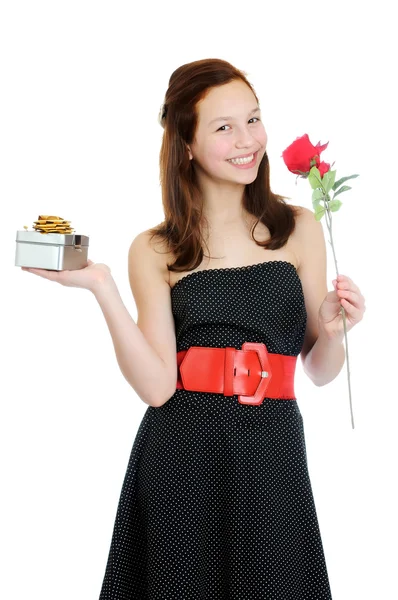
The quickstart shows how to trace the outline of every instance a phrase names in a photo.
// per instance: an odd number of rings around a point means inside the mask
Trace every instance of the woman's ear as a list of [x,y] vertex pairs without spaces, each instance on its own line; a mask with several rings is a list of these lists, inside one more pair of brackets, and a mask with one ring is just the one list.
[[189,159],[192,160],[193,158],[189,145],[186,146],[189,154]]

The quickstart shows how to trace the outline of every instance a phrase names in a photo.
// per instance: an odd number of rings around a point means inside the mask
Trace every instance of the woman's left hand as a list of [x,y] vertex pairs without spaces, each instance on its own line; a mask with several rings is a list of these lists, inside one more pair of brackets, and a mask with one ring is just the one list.
[[362,320],[364,313],[366,309],[364,296],[362,295],[358,286],[348,277],[340,274],[333,282],[335,290],[328,293],[319,310],[319,326],[329,338],[344,337],[344,329],[343,316],[341,310],[342,306],[345,311],[347,332],[358,323]]

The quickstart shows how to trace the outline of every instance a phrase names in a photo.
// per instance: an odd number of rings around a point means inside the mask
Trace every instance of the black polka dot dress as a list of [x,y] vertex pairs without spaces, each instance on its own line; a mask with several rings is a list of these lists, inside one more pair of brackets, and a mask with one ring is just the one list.
[[[259,406],[239,404],[238,397],[176,389],[172,397],[160,407],[148,407],[137,432],[121,491],[105,573],[99,600],[330,600],[332,596],[308,469],[302,416],[297,401],[266,398]],[[298,356],[302,348],[307,318],[301,281],[293,264],[286,261],[269,261],[243,267],[224,268],[193,272],[183,277],[171,291],[178,351],[197,346],[241,348],[244,341],[263,342],[270,353]]]

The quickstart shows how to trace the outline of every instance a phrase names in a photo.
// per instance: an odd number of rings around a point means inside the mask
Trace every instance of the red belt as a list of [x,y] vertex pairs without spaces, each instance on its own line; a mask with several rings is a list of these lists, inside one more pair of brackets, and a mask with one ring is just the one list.
[[294,378],[297,356],[291,356],[269,353],[264,343],[244,342],[241,351],[231,347],[220,348],[192,346],[188,349],[177,352],[178,377],[176,388],[194,391],[221,393],[225,396],[238,395],[238,401],[242,404],[260,405],[264,398],[287,399],[295,400],[294,387]]

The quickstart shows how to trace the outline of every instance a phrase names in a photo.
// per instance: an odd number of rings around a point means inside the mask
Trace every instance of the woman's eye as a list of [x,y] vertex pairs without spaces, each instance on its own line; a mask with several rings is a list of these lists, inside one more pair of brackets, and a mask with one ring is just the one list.
[[[217,131],[223,130],[221,129],[224,127],[229,127],[229,125],[224,125],[220,127]],[[257,119],[255,120],[260,121],[260,119],[256,117],[251,118],[249,121],[252,121],[253,119]]]

